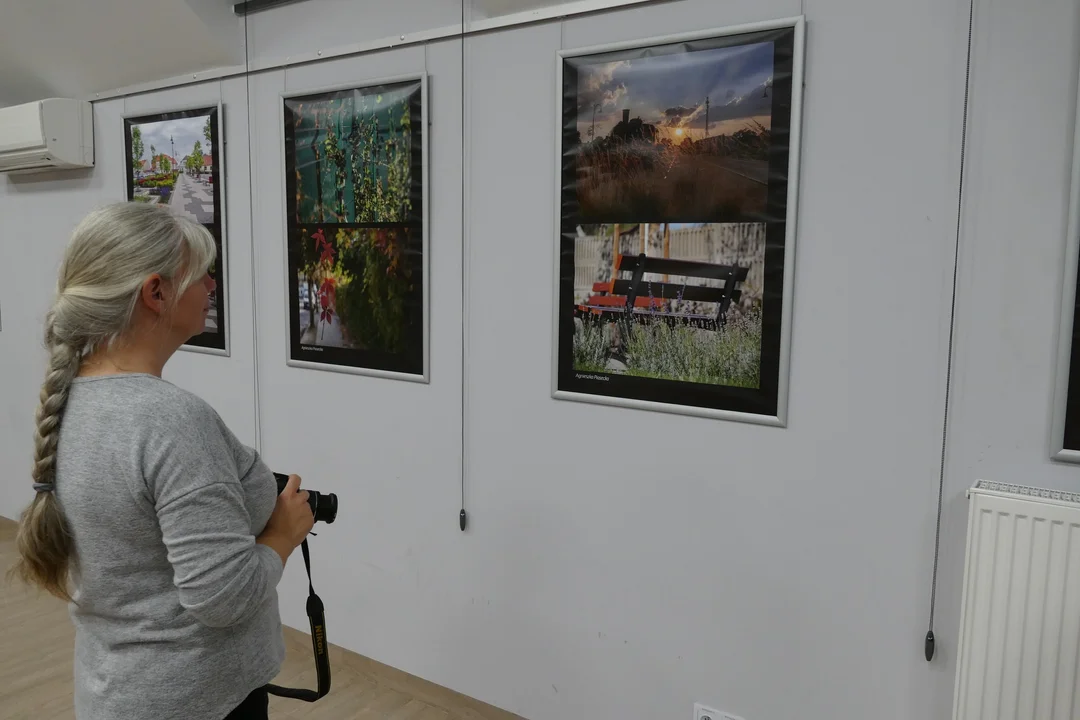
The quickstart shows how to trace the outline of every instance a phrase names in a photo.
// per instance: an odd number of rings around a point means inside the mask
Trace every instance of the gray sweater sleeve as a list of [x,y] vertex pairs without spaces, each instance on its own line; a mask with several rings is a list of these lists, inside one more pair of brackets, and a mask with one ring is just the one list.
[[258,466],[238,467],[228,430],[211,407],[195,398],[189,398],[150,421],[143,456],[144,477],[153,502],[182,607],[207,626],[224,627],[243,622],[260,610],[281,579],[284,567],[275,550],[256,542],[245,500],[242,474]]

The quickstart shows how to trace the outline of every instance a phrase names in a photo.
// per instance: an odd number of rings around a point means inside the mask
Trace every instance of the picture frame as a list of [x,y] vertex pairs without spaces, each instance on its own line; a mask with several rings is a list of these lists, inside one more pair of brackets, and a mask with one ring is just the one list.
[[[125,191],[127,201],[162,202],[205,227],[211,232],[217,245],[217,257],[210,271],[216,285],[211,313],[207,320],[207,330],[181,346],[180,350],[226,357],[231,357],[230,326],[228,235],[226,218],[227,198],[225,159],[224,104],[220,103],[188,105],[157,111],[124,115],[125,171]],[[134,139],[137,135],[143,151],[151,150],[150,161],[139,158],[140,168],[135,167]],[[181,152],[189,142],[193,149],[182,158],[176,158],[176,135],[181,135]],[[197,165],[184,166],[194,157],[197,148],[204,159]],[[157,178],[171,172],[178,175],[172,180]],[[209,155],[202,149],[202,139],[207,140]],[[146,141],[141,140],[144,130],[149,136]],[[159,141],[163,146],[154,154]],[[169,147],[164,147],[167,136]]]
[[[421,383],[430,383],[430,290],[429,109],[429,75],[424,71],[280,93],[279,125],[283,175],[285,179],[285,202],[283,207],[286,334],[285,361],[291,367]],[[388,88],[393,92],[415,87],[416,97],[409,95],[410,119],[409,167],[411,208],[409,218],[402,222],[369,222],[356,219],[347,223],[297,222],[297,171],[294,158],[290,155],[290,120],[295,121],[289,104],[307,99],[322,102],[352,94],[356,97],[366,97]],[[409,247],[404,253],[414,278],[419,273],[420,279],[412,284],[406,305],[420,315],[418,325],[409,323],[405,350],[397,353],[324,346],[304,342],[297,250],[302,230],[301,226],[324,226],[336,230],[346,229],[360,233],[379,229],[391,231],[390,243],[403,242]],[[358,195],[356,189],[340,191],[338,201],[355,207]],[[311,309],[322,294],[308,291],[306,308]],[[329,321],[338,320],[340,326],[340,314],[335,314]],[[321,240],[332,245],[324,232]],[[362,243],[367,238],[353,237]],[[357,178],[349,169],[353,182]]]
[[[782,427],[787,424],[801,145],[805,42],[805,16],[793,17],[560,51],[557,56],[555,166],[559,187],[554,197],[557,238],[554,249],[551,394],[554,399]],[[710,101],[665,109],[656,121],[629,117],[627,84],[637,82],[631,74],[621,86],[613,85],[619,63],[713,51],[719,64],[723,48],[749,47],[769,41],[781,49],[773,54],[774,76],[764,90],[784,94],[778,105],[787,108],[786,121],[777,125],[787,142],[781,151],[769,140],[768,169],[755,165],[757,183],[766,175],[766,194],[739,191],[744,210],[714,213],[708,204],[716,199],[698,196],[686,202],[654,178],[630,178],[650,193],[651,209],[634,217],[635,208],[623,215],[641,240],[640,254],[627,253],[619,224],[629,194],[614,181],[605,186],[592,178],[626,177],[602,164],[615,150],[641,138],[662,146],[661,159],[677,155],[679,164],[692,154],[691,162],[728,163],[707,155],[721,152],[723,141],[710,137]],[[695,291],[705,307],[720,307],[715,326],[729,328],[719,319],[739,296],[731,276],[747,278],[746,263],[721,264],[727,280],[718,282],[716,261],[669,261],[667,253],[672,225],[712,226],[714,216],[740,230],[759,231],[739,214],[764,218],[765,241],[749,268],[765,266],[761,306],[760,376],[758,388],[727,386],[717,380],[681,382],[620,364],[609,351],[606,365],[587,367],[573,353],[600,353],[616,332],[623,335],[623,347],[633,347],[639,315],[681,305],[691,297],[687,275],[677,297],[670,283],[643,279],[666,277],[669,271],[696,272],[713,279],[710,289]],[[609,242],[612,255],[600,254],[599,267],[609,272],[610,281],[582,280],[576,257],[578,240]],[[586,321],[594,315],[604,317],[609,309],[615,311],[600,341],[579,342]],[[609,104],[622,109],[622,117],[597,144],[597,118]],[[654,325],[657,338],[685,324],[682,319],[666,316]],[[658,225],[663,225],[664,258],[650,257],[647,244],[655,241]],[[594,152],[591,166],[568,158],[567,145],[579,153]],[[581,101],[588,100],[593,110],[591,124],[582,132]],[[661,108],[649,98],[632,106],[640,113]],[[730,293],[712,305],[718,285]],[[646,295],[646,285],[673,295]],[[643,341],[633,357],[648,359]],[[780,192],[772,184],[778,172],[784,177]],[[704,132],[694,129],[705,107]],[[700,178],[701,167],[687,169]],[[584,136],[599,150],[588,149]],[[754,216],[744,208],[759,208]]]
[[1069,463],[1080,463],[1080,321],[1080,273],[1077,268],[1080,261],[1080,82],[1078,82],[1076,107],[1074,117],[1073,143],[1064,262],[1058,323],[1052,402],[1050,456],[1052,460]]

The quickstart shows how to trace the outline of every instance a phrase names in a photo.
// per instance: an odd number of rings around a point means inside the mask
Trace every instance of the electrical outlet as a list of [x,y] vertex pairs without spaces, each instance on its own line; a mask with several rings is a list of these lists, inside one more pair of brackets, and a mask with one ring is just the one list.
[[741,718],[731,714],[715,710],[699,703],[695,705],[695,711],[694,720],[744,720]]

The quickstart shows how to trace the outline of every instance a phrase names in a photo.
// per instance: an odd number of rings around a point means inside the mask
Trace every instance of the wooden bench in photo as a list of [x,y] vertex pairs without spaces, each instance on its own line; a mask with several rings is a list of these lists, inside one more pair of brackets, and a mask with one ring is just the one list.
[[[746,280],[750,268],[736,265],[721,265],[703,262],[671,259],[640,254],[636,256],[619,254],[616,258],[614,276],[610,282],[593,283],[593,295],[578,307],[579,314],[590,314],[611,321],[641,317],[661,318],[671,322],[682,321],[698,325],[719,327],[724,325],[730,305],[741,298],[740,284]],[[667,303],[679,300],[689,302],[714,303],[718,306],[715,315],[700,315],[668,311]],[[724,281],[721,287],[643,280],[645,273]],[[624,273],[630,273],[630,278],[618,277]]]

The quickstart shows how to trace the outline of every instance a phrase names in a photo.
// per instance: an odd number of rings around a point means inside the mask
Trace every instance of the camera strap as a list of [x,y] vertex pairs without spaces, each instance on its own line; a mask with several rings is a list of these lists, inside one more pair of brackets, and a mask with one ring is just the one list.
[[275,696],[311,702],[315,702],[329,693],[331,684],[331,674],[325,628],[324,604],[314,590],[311,576],[310,553],[306,538],[301,546],[309,583],[309,593],[306,608],[311,628],[311,635],[318,680],[318,690],[286,688],[271,684],[265,685],[268,693]]

